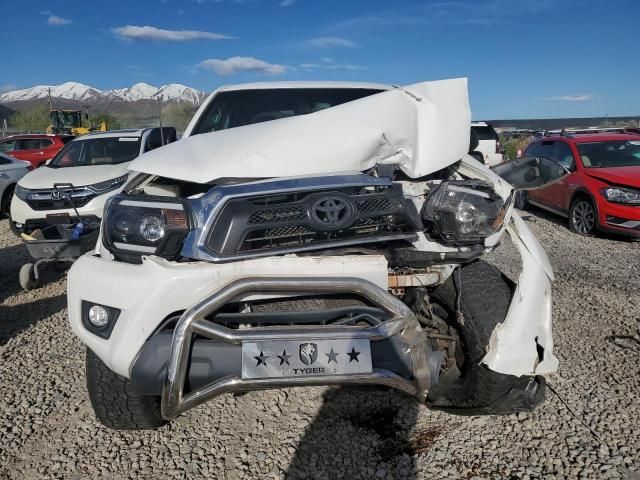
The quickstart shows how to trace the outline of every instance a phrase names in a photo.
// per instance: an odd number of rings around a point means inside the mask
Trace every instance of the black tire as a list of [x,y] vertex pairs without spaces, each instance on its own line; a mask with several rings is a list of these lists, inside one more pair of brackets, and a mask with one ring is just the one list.
[[15,189],[15,185],[9,185],[5,190],[3,194],[2,198],[0,202],[0,214],[11,221],[10,213],[10,209],[11,201],[13,197]]
[[592,236],[596,233],[597,227],[597,210],[590,198],[585,195],[579,195],[572,201],[569,213],[569,227],[572,232],[582,236]]
[[442,382],[431,389],[427,402],[430,407],[452,413],[468,415],[487,414],[508,414],[520,411],[530,411],[543,401],[545,387],[544,378],[527,376],[517,377],[492,371],[480,363],[488,348],[491,336],[496,326],[505,319],[512,296],[512,288],[510,282],[494,267],[482,261],[477,261],[457,269],[449,280],[435,291],[432,297],[432,301],[442,306],[448,315],[447,322],[454,326],[460,334],[463,344],[464,358],[460,378],[452,383]]
[[521,210],[525,210],[528,206],[529,205],[528,201],[527,192],[525,191],[517,191],[515,194],[514,203],[514,207]]
[[141,395],[134,392],[130,380],[111,371],[91,350],[86,348],[86,378],[89,397],[96,416],[101,423],[109,428],[117,430],[146,430],[155,429],[166,423],[161,414],[161,401],[159,396],[153,396]]
[[40,283],[38,279],[36,279],[35,274],[35,269],[34,264],[28,263],[21,266],[19,273],[19,284],[25,291],[29,291],[34,289],[38,287]]

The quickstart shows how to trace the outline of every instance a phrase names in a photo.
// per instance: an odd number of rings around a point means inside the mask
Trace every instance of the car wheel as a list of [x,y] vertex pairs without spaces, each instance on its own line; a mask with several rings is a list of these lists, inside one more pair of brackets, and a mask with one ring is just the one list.
[[11,185],[6,188],[2,198],[0,202],[0,214],[10,219],[10,207],[13,196],[14,195],[15,185]]
[[89,398],[96,416],[103,425],[116,430],[144,430],[155,429],[166,423],[161,414],[161,400],[159,396],[140,395],[134,391],[130,380],[111,371],[98,357],[94,352],[86,348],[86,380]]
[[575,199],[572,203],[569,214],[569,225],[572,232],[585,236],[590,236],[594,234],[596,229],[596,210],[591,200],[586,197],[582,196]]
[[429,390],[427,405],[431,408],[461,415],[497,414],[502,415],[532,410],[543,401],[546,387],[544,377],[524,375],[520,377],[494,372],[481,363],[489,347],[493,331],[506,317],[512,299],[512,285],[497,268],[483,261],[477,261],[457,269],[447,281],[433,292],[430,299],[446,317],[444,321],[459,333],[462,344],[463,361],[459,366],[460,377],[451,382],[441,381]]

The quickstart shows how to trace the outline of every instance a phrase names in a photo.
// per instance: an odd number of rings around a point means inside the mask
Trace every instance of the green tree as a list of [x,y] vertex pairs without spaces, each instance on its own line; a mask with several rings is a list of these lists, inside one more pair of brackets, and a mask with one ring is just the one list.
[[178,132],[183,132],[196,111],[197,107],[190,103],[186,102],[170,104],[164,107],[162,111],[162,122],[163,126],[174,126]]
[[48,107],[45,105],[37,105],[15,113],[11,118],[9,124],[15,129],[30,133],[33,132],[44,132],[50,124]]

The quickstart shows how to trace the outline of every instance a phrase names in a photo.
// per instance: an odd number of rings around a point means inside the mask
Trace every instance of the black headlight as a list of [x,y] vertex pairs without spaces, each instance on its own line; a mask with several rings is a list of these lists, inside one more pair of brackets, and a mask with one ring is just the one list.
[[128,177],[128,173],[119,177],[104,181],[86,187],[98,194],[102,194],[116,189],[123,185]]
[[508,205],[493,189],[487,182],[476,180],[455,180],[442,182],[430,192],[424,205],[422,214],[428,233],[447,243],[458,245],[472,244],[479,243],[500,229],[503,223]]
[[175,258],[179,254],[186,236],[192,226],[187,204],[183,200],[164,197],[134,196],[121,194],[113,197],[107,201],[103,222],[103,241],[110,251],[116,255],[128,257],[146,255],[156,255],[171,259]]
[[17,184],[14,191],[15,196],[24,201],[31,194],[31,190],[25,188]]

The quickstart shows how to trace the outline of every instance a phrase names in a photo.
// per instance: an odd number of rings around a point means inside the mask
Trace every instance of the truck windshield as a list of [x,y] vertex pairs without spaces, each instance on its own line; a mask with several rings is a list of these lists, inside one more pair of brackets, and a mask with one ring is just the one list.
[[57,168],[68,167],[100,165],[108,165],[119,164],[131,161],[139,155],[140,147],[140,137],[109,137],[107,138],[96,138],[83,140],[79,140],[68,143],[54,158],[50,163],[49,167]]
[[191,134],[194,135],[252,124],[315,112],[381,92],[381,90],[370,89],[340,88],[326,88],[310,89],[293,88],[291,89],[264,89],[229,91],[218,93],[199,120]]
[[583,164],[587,168],[604,168],[611,167],[640,166],[640,138],[633,140],[626,140],[608,141],[579,143],[578,148]]

